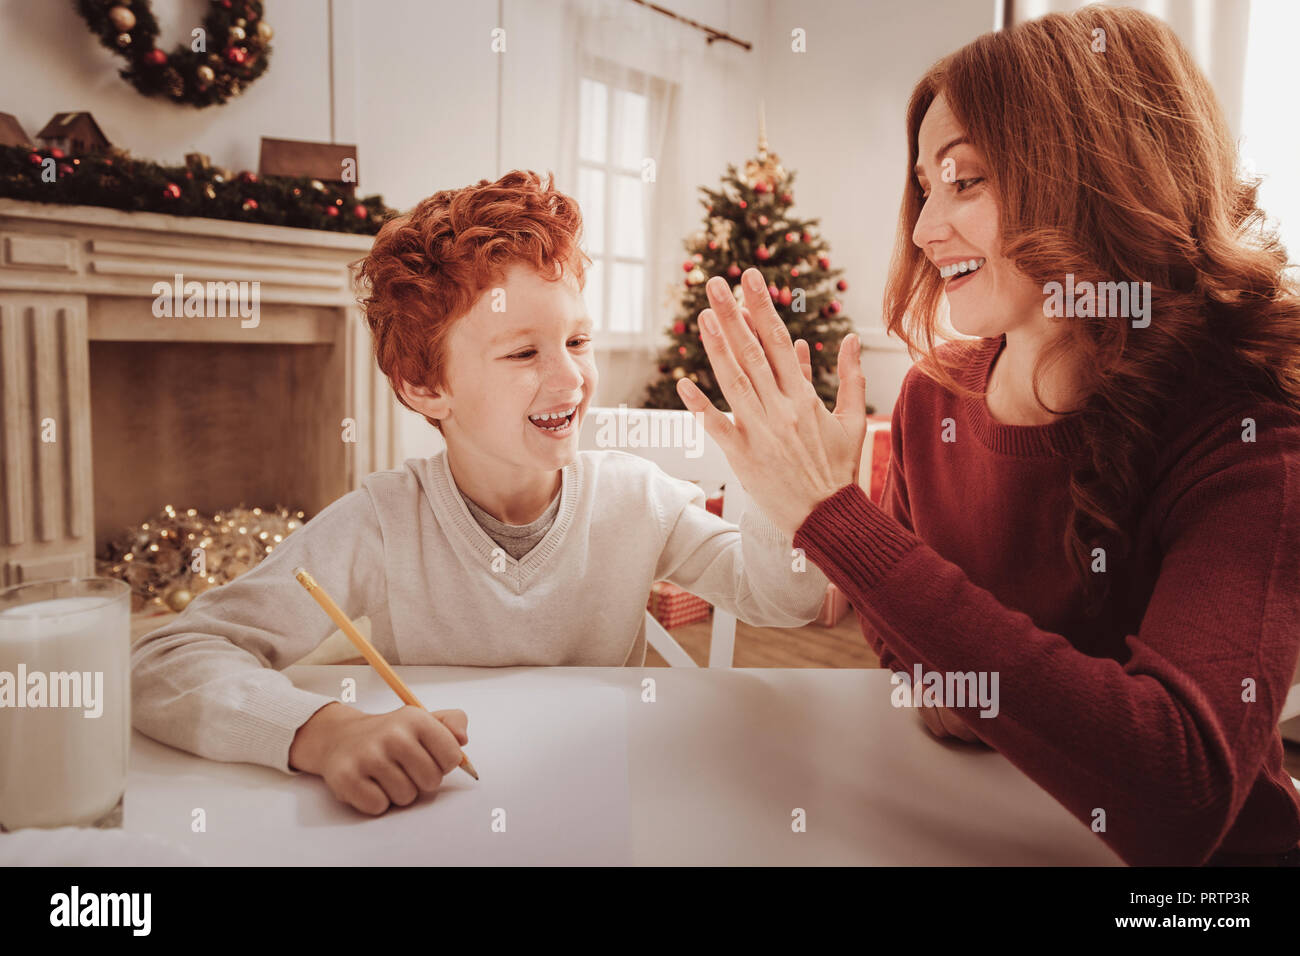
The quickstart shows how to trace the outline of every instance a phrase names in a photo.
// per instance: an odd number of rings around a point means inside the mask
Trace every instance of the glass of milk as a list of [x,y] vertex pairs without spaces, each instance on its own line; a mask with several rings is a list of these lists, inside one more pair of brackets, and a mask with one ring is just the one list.
[[131,731],[130,706],[130,588],[125,582],[112,578],[88,577],[41,581],[0,590],[0,830],[11,831],[26,827],[121,827]]

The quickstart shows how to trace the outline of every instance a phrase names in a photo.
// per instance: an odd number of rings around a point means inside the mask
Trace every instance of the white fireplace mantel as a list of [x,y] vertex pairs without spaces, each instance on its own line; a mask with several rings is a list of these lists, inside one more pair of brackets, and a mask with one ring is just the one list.
[[[91,395],[91,343],[201,343],[330,346],[315,385],[336,392],[327,404],[355,421],[355,440],[331,447],[308,447],[302,469],[325,469],[319,488],[351,490],[370,472],[397,466],[395,399],[372,357],[370,335],[356,302],[348,265],[368,252],[373,237],[257,224],[0,199],[0,458],[0,586],[58,576],[94,574],[96,476],[107,473],[91,460],[94,410],[113,397]],[[184,282],[258,283],[260,319],[250,328],[238,314],[221,317],[158,317],[152,309],[156,282],[174,283],[178,274]]]

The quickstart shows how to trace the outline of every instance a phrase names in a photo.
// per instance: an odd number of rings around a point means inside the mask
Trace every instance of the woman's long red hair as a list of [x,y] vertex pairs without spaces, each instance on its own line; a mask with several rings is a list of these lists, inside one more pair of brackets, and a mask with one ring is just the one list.
[[[970,354],[958,347],[950,364],[936,356],[943,286],[937,271],[911,239],[922,206],[913,168],[921,120],[940,93],[988,164],[988,180],[1000,202],[1001,254],[1038,285],[1065,280],[1150,282],[1150,326],[1132,329],[1126,317],[1062,318],[1057,339],[1044,349],[1033,375],[1035,397],[1043,371],[1066,359],[1089,397],[1077,412],[1087,440],[1071,467],[1072,510],[1063,545],[1098,611],[1113,575],[1089,573],[1092,549],[1103,538],[1127,551],[1165,440],[1165,427],[1180,404],[1212,389],[1300,408],[1300,290],[1287,271],[1286,253],[1256,204],[1257,183],[1239,175],[1235,145],[1210,86],[1167,24],[1133,9],[1089,6],[1069,14],[1054,14],[982,37],[938,62],[913,91],[907,114],[908,178],[884,305],[887,328],[920,357],[919,370],[956,394],[981,399],[954,376]],[[1096,51],[1097,30],[1104,31],[1105,52]]]

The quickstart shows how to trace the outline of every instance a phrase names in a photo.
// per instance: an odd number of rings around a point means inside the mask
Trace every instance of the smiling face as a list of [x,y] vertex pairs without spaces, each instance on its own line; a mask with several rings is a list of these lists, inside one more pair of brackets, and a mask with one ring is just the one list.
[[944,278],[952,327],[962,334],[993,338],[1015,326],[1042,319],[1042,288],[1015,269],[1012,263],[1000,256],[999,206],[987,177],[988,169],[978,150],[965,140],[965,133],[941,94],[932,102],[919,127],[916,177],[924,202],[911,237]]
[[509,266],[501,285],[486,290],[466,315],[456,321],[446,338],[447,382],[443,390],[410,389],[422,412],[440,420],[453,462],[501,490],[517,487],[545,474],[551,476],[577,458],[579,428],[598,382],[593,351],[591,323],[571,270],[559,281],[547,281],[526,264]]

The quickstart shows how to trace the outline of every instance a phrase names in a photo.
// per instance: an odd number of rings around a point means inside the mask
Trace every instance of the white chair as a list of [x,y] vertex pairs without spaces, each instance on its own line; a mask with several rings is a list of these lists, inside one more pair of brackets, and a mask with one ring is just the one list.
[[[687,411],[597,407],[590,407],[581,427],[579,445],[582,450],[613,448],[652,461],[670,476],[699,483],[708,495],[726,485],[722,518],[737,524],[749,501],[720,448],[707,434],[693,414]],[[715,607],[713,611],[708,667],[731,667],[733,662],[736,622],[735,616]],[[647,610],[646,615],[646,640],[671,666],[690,667],[699,666]]]

